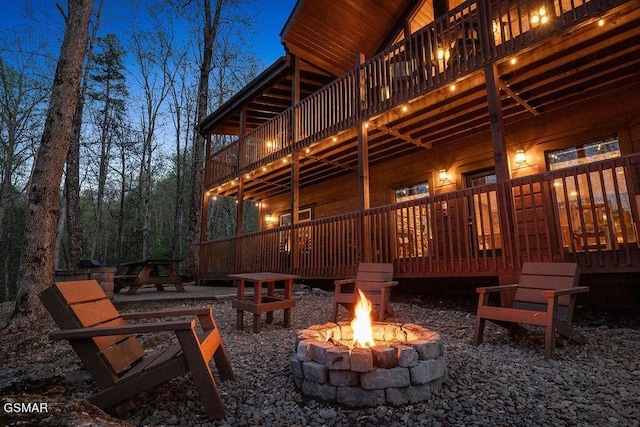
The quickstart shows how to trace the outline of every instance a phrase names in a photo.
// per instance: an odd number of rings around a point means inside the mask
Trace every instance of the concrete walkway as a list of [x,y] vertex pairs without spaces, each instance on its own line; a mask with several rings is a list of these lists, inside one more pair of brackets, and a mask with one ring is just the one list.
[[[185,292],[177,292],[173,286],[169,285],[164,285],[165,291],[160,293],[154,286],[142,287],[133,295],[126,295],[128,287],[115,294],[113,300],[114,304],[124,304],[130,302],[169,300],[202,299],[211,299],[216,300],[230,298],[235,298],[238,290],[234,287],[217,287],[193,285],[184,285]],[[251,288],[247,294],[251,296]]]

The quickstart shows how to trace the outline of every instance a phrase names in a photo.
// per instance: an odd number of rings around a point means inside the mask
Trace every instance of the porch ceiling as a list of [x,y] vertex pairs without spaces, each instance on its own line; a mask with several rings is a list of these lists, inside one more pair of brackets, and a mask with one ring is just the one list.
[[[210,133],[228,135],[240,135],[240,115],[242,108],[246,108],[246,133],[270,120],[288,108],[292,106],[292,64],[283,56],[275,62],[200,124],[199,131],[204,134]],[[324,73],[306,63],[300,63],[300,95],[303,99],[332,81],[335,77]]]
[[[547,114],[559,109],[610,91],[619,91],[640,81],[640,8],[629,2],[603,18],[606,25],[600,26],[594,21],[574,29],[571,35],[559,36],[518,54],[515,65],[508,58],[496,65],[501,87],[501,97],[504,122],[508,126],[538,114]],[[405,113],[398,107],[372,119],[369,129],[369,159],[371,166],[426,150],[437,150],[449,142],[484,133],[479,139],[489,141],[489,123],[484,72],[480,70],[456,82],[456,90],[452,91],[447,85],[411,101]],[[300,155],[300,180],[298,184],[302,188],[358,170],[357,130],[351,129],[336,136],[336,141],[330,138],[311,147],[309,152],[302,151]],[[271,166],[268,172],[255,171],[246,180],[244,190],[246,199],[260,200],[290,191],[291,183],[290,163],[280,162]],[[223,195],[236,197],[238,188],[230,187]]]
[[334,0],[299,0],[280,34],[282,42],[290,52],[315,64],[337,76],[344,74],[355,66],[356,55],[361,52],[367,57],[373,56],[385,42],[397,32],[396,23],[403,22],[403,18],[425,0],[360,0],[356,1]]

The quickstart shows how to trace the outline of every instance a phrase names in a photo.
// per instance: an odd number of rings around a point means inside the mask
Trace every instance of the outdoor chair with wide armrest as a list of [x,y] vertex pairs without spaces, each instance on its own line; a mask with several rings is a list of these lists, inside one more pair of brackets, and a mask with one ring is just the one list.
[[393,264],[381,263],[360,263],[358,267],[356,278],[337,280],[334,282],[335,288],[333,306],[333,321],[337,321],[338,306],[341,305],[350,310],[358,300],[358,291],[360,289],[373,306],[379,306],[378,313],[378,320],[383,321],[386,314],[396,316],[390,304],[390,288],[398,284],[398,282],[393,280]]
[[[223,402],[208,363],[213,358],[221,379],[235,379],[233,370],[210,308],[202,308],[156,312],[145,312],[120,315],[94,279],[86,281],[58,282],[40,293],[40,298],[60,329],[50,334],[52,340],[67,339],[96,382],[100,390],[87,400],[100,407],[109,407],[178,376],[190,372],[208,416],[212,419],[224,418],[225,414]],[[173,332],[178,341],[163,350],[147,354],[133,334]],[[201,327],[197,330],[195,319],[183,320],[167,320],[144,323],[127,324],[126,320],[172,318],[185,316],[196,317]]]
[[[473,344],[478,345],[482,342],[485,320],[489,320],[498,325],[509,328],[510,333],[515,336],[518,331],[527,331],[519,324],[525,324],[545,327],[545,360],[553,357],[557,340],[565,338],[580,343],[585,343],[585,338],[571,327],[576,294],[589,291],[588,287],[578,287],[579,269],[576,263],[554,263],[532,262],[523,265],[519,284],[477,288],[479,299],[474,330]],[[490,305],[490,295],[500,292],[501,306]]]

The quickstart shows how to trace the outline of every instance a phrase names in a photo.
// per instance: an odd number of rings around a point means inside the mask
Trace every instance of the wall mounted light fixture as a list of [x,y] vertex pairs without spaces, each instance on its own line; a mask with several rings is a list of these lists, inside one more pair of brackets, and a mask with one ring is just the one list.
[[521,148],[519,148],[515,153],[515,163],[519,165],[526,163],[526,158],[525,151]]
[[440,169],[439,172],[439,178],[442,183],[443,183],[449,180],[448,175],[445,169]]

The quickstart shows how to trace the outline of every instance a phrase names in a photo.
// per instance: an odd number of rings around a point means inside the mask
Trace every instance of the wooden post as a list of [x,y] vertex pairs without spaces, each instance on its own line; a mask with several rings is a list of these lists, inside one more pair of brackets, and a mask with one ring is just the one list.
[[[294,152],[291,157],[291,225],[290,236],[291,266],[294,272],[299,266],[299,255],[298,240],[296,237],[295,226],[299,221],[299,175],[300,173],[299,152]],[[299,60],[297,56],[291,54],[292,66],[292,107],[294,107],[300,102],[300,81]],[[290,136],[291,144],[296,145],[295,137],[298,133],[297,131],[298,121],[296,115],[298,111],[294,108],[291,115],[291,123]]]
[[433,6],[434,18],[437,18],[446,13],[449,11],[449,5],[448,0],[433,0]]
[[299,220],[299,184],[298,186],[300,170],[299,153],[296,152],[291,155],[291,227],[290,236],[291,262],[291,266],[294,272],[299,266],[299,243],[296,235],[295,224],[298,224]]
[[203,242],[208,240],[207,231],[207,224],[209,201],[210,197],[208,189],[207,191],[204,191],[203,196],[202,219],[201,230],[200,241]]
[[493,64],[485,66],[485,73],[487,96],[489,114],[491,137],[497,182],[502,183],[506,182],[509,178],[509,174],[508,159],[506,153],[506,147],[504,135],[504,124],[501,106],[496,66]]
[[512,195],[506,183],[510,179],[504,132],[504,124],[501,106],[497,72],[495,64],[491,64],[484,67],[485,73],[489,118],[492,146],[494,158],[494,164],[496,175],[498,203],[501,221],[500,226],[502,231],[503,258],[506,268],[511,267],[506,263],[511,259],[517,265],[516,259],[519,255],[515,253],[514,237],[517,230],[513,220]]
[[[209,190],[205,190],[202,195],[201,224],[200,242],[201,244],[198,253],[199,261],[197,265],[199,271],[196,272],[198,278],[202,273],[206,273],[205,269],[206,261],[205,262],[202,246],[202,242],[208,241],[208,212],[210,196]],[[207,162],[211,154],[211,134],[207,134],[206,139],[206,153],[205,162]]]
[[494,53],[496,44],[493,29],[494,22],[491,17],[491,13],[488,1],[480,1],[478,4],[478,9],[479,23],[480,23],[478,36],[480,41],[480,54],[483,62],[494,56]]
[[[371,262],[371,229],[369,219],[365,215],[365,211],[370,209],[369,169],[369,151],[367,123],[363,120],[358,127],[358,190],[362,232],[361,235],[362,262]],[[365,59],[363,54],[358,54],[356,62],[358,69],[364,63]],[[359,84],[357,87],[361,88],[365,85]],[[359,79],[363,77],[358,73]]]
[[[208,211],[209,191],[207,190],[203,192],[203,199],[201,224],[201,228],[200,241],[202,242],[207,240],[207,225]],[[209,159],[210,155],[211,139],[211,134],[206,135],[206,159]]]
[[[237,204],[236,227],[236,234],[234,253],[234,272],[240,272],[242,261],[242,252],[239,238],[243,233],[244,189],[244,176],[240,176],[238,179],[238,189],[236,202]],[[247,111],[245,105],[240,112],[239,137],[238,158],[237,163],[239,172],[244,164],[245,152],[246,147],[243,138],[246,131],[246,115]]]
[[370,209],[369,169],[369,161],[368,131],[366,123],[362,122],[359,126],[358,131],[358,185],[360,210],[363,211]]
[[236,237],[235,242],[234,272],[241,272],[240,268],[242,263],[242,253],[239,236],[243,235],[243,228],[244,186],[244,178],[242,175],[238,180],[238,190],[236,204],[237,202]]

